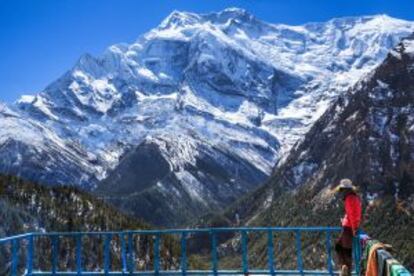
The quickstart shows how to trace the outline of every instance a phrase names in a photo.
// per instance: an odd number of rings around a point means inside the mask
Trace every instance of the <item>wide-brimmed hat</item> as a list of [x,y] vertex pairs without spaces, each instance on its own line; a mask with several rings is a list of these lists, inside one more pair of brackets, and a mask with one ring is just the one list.
[[349,179],[342,179],[339,184],[335,189],[335,192],[339,192],[345,190],[349,190],[356,191],[357,189],[353,184],[351,180]]

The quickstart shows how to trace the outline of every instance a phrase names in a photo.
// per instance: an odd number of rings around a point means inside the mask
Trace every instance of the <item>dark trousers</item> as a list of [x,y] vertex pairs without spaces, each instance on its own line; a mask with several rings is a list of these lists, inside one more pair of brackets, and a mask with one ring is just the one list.
[[336,242],[335,247],[335,249],[337,256],[339,267],[340,265],[339,269],[341,269],[343,265],[346,265],[348,268],[350,272],[352,268],[352,246],[353,236],[352,229],[348,227],[343,227],[343,229],[339,238]]

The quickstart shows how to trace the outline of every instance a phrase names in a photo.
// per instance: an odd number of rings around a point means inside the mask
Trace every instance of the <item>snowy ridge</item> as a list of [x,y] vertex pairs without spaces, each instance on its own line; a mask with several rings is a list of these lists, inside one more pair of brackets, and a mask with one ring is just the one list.
[[[19,119],[0,117],[0,123],[13,126],[0,130],[1,141],[13,140],[35,148],[53,160],[49,145],[53,144],[61,158],[68,162],[54,167],[45,166],[35,174],[33,168],[21,161],[13,161],[13,168],[25,177],[47,179],[49,183],[73,183],[94,188],[103,179],[115,173],[122,157],[144,142],[152,140],[170,165],[171,175],[175,175],[187,190],[174,191],[178,198],[188,195],[202,206],[218,200],[213,182],[229,185],[239,182],[235,195],[227,188],[228,197],[220,199],[223,205],[262,182],[271,172],[274,165],[302,137],[336,97],[340,95],[381,62],[389,50],[414,29],[414,23],[388,17],[384,15],[333,19],[327,22],[291,26],[263,22],[242,9],[230,8],[217,13],[199,14],[175,11],[156,28],[141,36],[133,44],[117,44],[109,47],[101,57],[83,55],[72,69],[35,96],[24,96],[11,108]],[[0,144],[0,156],[8,156],[0,165],[1,171],[7,171],[18,152],[12,152]],[[214,170],[202,172],[196,169],[207,160]],[[253,180],[238,172],[245,166],[252,170]],[[28,137],[20,136],[11,129],[26,129]],[[217,172],[230,167],[229,174],[224,176]],[[172,185],[161,181],[158,186],[168,187]],[[64,171],[56,176],[55,169]]]

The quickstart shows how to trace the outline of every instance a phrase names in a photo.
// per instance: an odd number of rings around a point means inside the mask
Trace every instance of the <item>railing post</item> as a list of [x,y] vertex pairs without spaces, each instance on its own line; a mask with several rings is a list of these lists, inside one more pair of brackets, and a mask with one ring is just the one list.
[[18,240],[17,238],[13,238],[11,242],[12,252],[12,256],[11,271],[11,275],[13,276],[17,276],[18,260]]
[[29,276],[33,275],[32,274],[33,268],[33,247],[33,234],[30,234],[27,238],[27,243],[28,241],[27,248],[27,254],[26,259],[27,257],[26,264],[26,274]]
[[77,274],[80,275],[82,274],[82,234],[77,234],[76,237],[76,264]]
[[327,262],[328,270],[330,275],[334,275],[333,271],[332,258],[331,241],[331,232],[332,231],[328,230],[326,232],[326,242],[327,258]]
[[109,275],[110,265],[110,242],[112,238],[112,235],[110,234],[105,234],[104,239],[104,271],[105,275]]
[[247,274],[249,270],[248,263],[247,246],[247,231],[243,230],[241,233],[242,249],[242,261],[243,273],[246,274]]
[[212,271],[214,276],[218,275],[218,267],[217,250],[217,246],[216,233],[212,230],[210,230],[211,248],[212,267]]
[[59,241],[59,237],[54,235],[52,237],[51,235],[52,249],[52,275],[56,275],[58,264]]
[[154,248],[154,273],[155,275],[159,275],[160,265],[160,235],[158,234],[155,235]]
[[301,244],[301,234],[300,230],[296,230],[296,244],[297,258],[297,262],[298,270],[301,275],[305,275],[303,273],[303,264]]
[[360,232],[358,229],[357,235],[357,239],[358,243],[356,248],[357,248],[358,255],[357,272],[357,276],[361,275],[361,266],[362,250],[360,236]]
[[127,252],[128,258],[128,270],[131,275],[134,271],[134,255],[133,240],[133,236],[131,232],[128,232],[128,245],[127,249],[128,253]]
[[187,273],[187,252],[186,244],[187,234],[186,232],[182,232],[181,239],[181,265],[182,275],[186,275]]
[[273,238],[273,233],[271,229],[269,229],[267,235],[268,233],[268,242],[267,246],[268,252],[268,263],[269,273],[272,275],[274,275],[274,255]]
[[353,237],[353,254],[355,266],[355,271],[357,276],[361,275],[360,274],[361,256],[361,247],[359,237],[359,232],[358,230],[356,237]]
[[122,271],[123,273],[127,272],[127,268],[126,253],[126,247],[125,236],[123,232],[119,234],[121,245],[121,253]]

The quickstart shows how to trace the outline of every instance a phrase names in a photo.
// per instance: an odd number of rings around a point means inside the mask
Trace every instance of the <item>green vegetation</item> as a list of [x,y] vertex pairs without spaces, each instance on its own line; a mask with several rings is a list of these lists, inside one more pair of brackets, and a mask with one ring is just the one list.
[[[74,231],[111,231],[149,229],[150,226],[135,218],[130,217],[120,212],[113,207],[87,193],[80,191],[73,187],[48,187],[29,182],[13,176],[0,175],[0,237],[13,235],[28,232],[48,232],[57,231],[61,232]],[[83,267],[89,270],[94,270],[102,268],[103,254],[103,236],[84,236],[82,240],[83,252]],[[153,246],[153,236],[135,235],[133,241],[133,245],[137,254],[134,263],[137,269],[143,269],[152,266]],[[59,270],[74,270],[76,266],[75,261],[75,238],[61,237],[59,244]],[[179,246],[175,237],[167,236],[161,242],[162,268],[169,268],[177,266],[179,253]],[[36,267],[45,270],[51,270],[51,240],[47,238],[35,238],[36,257],[35,261]],[[0,275],[6,275],[10,268],[10,257],[11,249],[9,244],[0,248]],[[111,242],[112,268],[120,270],[120,236],[114,236]],[[23,270],[24,262],[20,262],[19,269]],[[19,254],[24,261],[23,249]],[[24,249],[25,243],[20,244]]]
[[26,181],[13,176],[0,175],[0,204],[4,207],[0,209],[0,235],[3,236],[32,231],[46,230],[47,231],[99,231],[129,229],[149,229],[148,225],[134,218],[124,215],[111,206],[92,196],[73,187],[47,187]]

